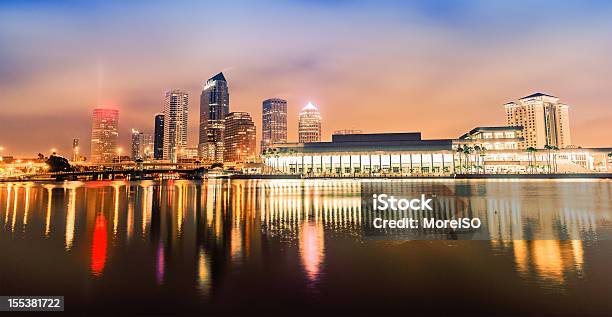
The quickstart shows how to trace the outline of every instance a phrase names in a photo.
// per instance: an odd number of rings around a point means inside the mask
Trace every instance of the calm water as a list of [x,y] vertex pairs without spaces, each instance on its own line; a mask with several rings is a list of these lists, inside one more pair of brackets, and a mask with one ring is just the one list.
[[[612,315],[612,303],[609,291],[612,284],[612,241],[607,240],[612,230],[612,181],[429,181],[373,182],[379,186],[406,186],[456,198],[447,205],[482,218],[490,241],[392,241],[364,239],[362,235],[366,216],[361,209],[361,191],[365,183],[357,180],[233,180],[212,180],[207,182],[174,181],[164,182],[73,182],[42,184],[26,183],[0,184],[0,295],[65,295],[67,312],[78,314],[85,312],[139,314],[325,314],[518,315]],[[562,240],[520,240],[540,235],[552,236]]]

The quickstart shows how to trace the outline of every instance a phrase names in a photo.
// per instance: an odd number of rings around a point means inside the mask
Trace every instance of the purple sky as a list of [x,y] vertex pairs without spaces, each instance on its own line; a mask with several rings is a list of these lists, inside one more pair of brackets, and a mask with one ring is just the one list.
[[47,4],[43,2],[8,2],[0,3],[0,143],[5,155],[30,156],[55,148],[68,155],[73,137],[79,139],[88,154],[92,111],[97,105],[120,108],[120,144],[127,151],[131,128],[152,132],[154,114],[161,111],[164,91],[177,87],[190,93],[190,146],[196,145],[200,90],[204,81],[222,70],[229,82],[231,99],[230,110],[250,112],[256,121],[259,139],[261,131],[261,101],[271,97],[281,97],[289,100],[289,139],[296,139],[297,113],[309,100],[318,105],[323,116],[324,141],[334,130],[354,128],[370,132],[422,131],[425,138],[455,138],[474,127],[505,124],[504,103],[535,92],[543,92],[557,96],[569,105],[573,144],[584,146],[611,146],[609,124],[612,119],[612,58],[612,6],[606,2],[510,1],[437,1],[403,2],[295,1],[167,2],[105,2]]

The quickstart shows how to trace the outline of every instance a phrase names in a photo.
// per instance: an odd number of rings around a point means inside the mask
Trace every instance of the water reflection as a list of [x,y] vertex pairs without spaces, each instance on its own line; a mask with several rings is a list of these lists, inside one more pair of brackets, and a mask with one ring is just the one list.
[[91,271],[94,276],[99,277],[101,276],[104,269],[106,263],[107,253],[107,222],[105,216],[101,213],[96,214],[95,222],[93,232],[93,236],[91,248]]
[[65,241],[65,245],[66,251],[70,251],[72,248],[74,236],[75,221],[76,213],[76,188],[70,188],[69,199],[67,207],[66,220]]
[[50,234],[51,230],[51,216],[52,208],[53,194],[53,190],[54,186],[50,185],[45,185],[44,188],[46,188],[47,192],[47,207],[46,211],[45,230],[45,237],[48,238]]
[[321,224],[316,222],[307,222],[303,224],[300,234],[300,255],[302,264],[306,273],[307,278],[312,282],[317,282],[319,279],[319,275],[321,270],[321,266],[324,260],[325,253],[324,246],[324,233]]
[[579,277],[582,275],[585,261],[584,254],[584,241],[580,240],[559,241],[557,240],[536,240],[532,241],[520,240],[508,241],[503,245],[494,246],[501,249],[506,249],[511,248],[515,261],[517,272],[526,278],[531,274],[535,274],[540,282],[545,285],[551,286],[560,286],[564,284],[569,274],[573,274]]
[[[373,241],[362,241],[363,228],[373,216],[371,212],[362,208],[362,195],[366,181],[346,180],[267,180],[210,180],[205,182],[175,181],[163,182],[104,182],[48,184],[0,184],[0,195],[4,224],[0,239],[15,239],[34,244],[57,241],[63,246],[59,251],[53,243],[44,244],[52,257],[64,253],[76,259],[96,279],[105,279],[114,266],[118,270],[134,261],[150,281],[159,287],[176,285],[183,277],[204,301],[209,299],[241,270],[260,272],[273,261],[288,261],[286,266],[298,271],[306,288],[318,288],[323,280],[331,277],[325,271],[331,256],[329,249],[340,241],[352,249],[361,244],[376,245]],[[549,286],[564,287],[570,275],[581,276],[586,268],[588,252],[582,239],[594,239],[605,237],[610,233],[612,187],[609,182],[460,182],[452,183],[416,181],[412,182],[372,182],[368,185],[382,192],[403,186],[402,190],[435,193],[438,199],[436,211],[424,216],[467,217],[481,217],[490,241],[490,252],[499,251],[508,256],[517,274],[526,280],[534,280]],[[530,240],[541,236],[549,236],[560,240]],[[23,230],[15,230],[21,220]],[[351,259],[341,259],[350,265]]]

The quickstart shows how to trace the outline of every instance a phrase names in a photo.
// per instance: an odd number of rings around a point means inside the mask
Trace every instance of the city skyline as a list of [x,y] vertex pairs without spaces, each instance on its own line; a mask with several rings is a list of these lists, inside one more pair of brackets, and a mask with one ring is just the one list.
[[[95,3],[72,9],[60,4],[45,4],[43,10],[32,12],[29,3],[9,3],[0,4],[0,41],[11,41],[0,53],[0,60],[5,70],[0,78],[0,91],[5,106],[1,107],[0,143],[4,155],[31,157],[54,148],[63,155],[70,156],[72,138],[81,139],[81,153],[89,153],[90,114],[93,109],[115,107],[121,111],[119,146],[126,151],[130,145],[130,130],[134,128],[153,133],[151,118],[163,108],[163,91],[178,87],[197,99],[207,75],[223,71],[231,85],[232,109],[249,112],[257,124],[261,122],[261,101],[270,98],[282,98],[288,101],[288,141],[297,140],[297,113],[309,100],[318,105],[327,124],[323,126],[323,141],[328,140],[334,130],[352,128],[373,132],[420,130],[430,138],[458,136],[469,126],[505,124],[503,104],[515,98],[540,91],[559,96],[570,106],[572,144],[584,146],[608,146],[608,122],[612,114],[612,93],[606,88],[612,77],[604,71],[612,66],[607,55],[612,44],[608,29],[611,6],[604,2],[552,4],[548,2],[537,2],[529,6],[505,2],[491,4],[479,2],[463,3],[438,8],[433,4],[316,3],[260,4],[272,10],[255,10],[247,4],[238,8],[230,4],[219,5],[218,10],[242,21],[216,35],[195,19],[187,19],[166,31],[149,24],[167,8],[167,4],[152,2],[145,7],[131,4]],[[196,146],[198,125],[197,103],[190,108],[188,147]],[[177,36],[185,40],[185,50],[169,50],[158,45]],[[183,9],[171,11],[171,16],[190,15],[202,4],[188,2]],[[545,8],[548,15],[534,24],[528,22]],[[274,27],[264,21],[269,15],[277,17]],[[302,27],[309,17],[316,17],[318,23]],[[91,18],[95,11],[114,19]],[[391,114],[380,120],[369,120],[381,116],[381,111]],[[80,28],[80,23],[92,20],[91,26]],[[208,49],[211,43],[220,49],[213,52]],[[120,51],[109,49],[118,45],[126,48]],[[144,30],[154,41],[142,37]],[[566,21],[560,26],[557,21],[562,18]],[[207,45],[199,44],[206,37]]]

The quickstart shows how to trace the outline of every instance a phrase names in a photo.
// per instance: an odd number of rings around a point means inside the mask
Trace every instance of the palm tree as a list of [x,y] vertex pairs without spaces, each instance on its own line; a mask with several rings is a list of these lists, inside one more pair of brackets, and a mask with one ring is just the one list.
[[553,148],[554,147],[547,144],[544,148],[547,150],[547,163],[548,171],[550,174],[551,170],[551,151]]
[[472,152],[472,148],[470,146],[466,145],[464,145],[463,148],[463,152],[466,157],[466,162],[468,170],[469,172],[470,170],[470,161],[469,156]]
[[481,165],[482,163],[483,173],[487,172],[486,171],[485,164],[485,152],[487,151],[486,147],[482,146],[481,145],[480,149]]
[[[529,168],[532,173],[533,171],[533,167],[535,164],[533,163],[537,161],[536,155],[537,149],[533,147],[529,147],[525,150],[528,152]],[[532,161],[532,157],[533,155],[533,159]]]
[[462,170],[462,162],[461,158],[463,153],[463,148],[460,144],[455,151],[459,154],[459,167],[460,173]]
[[477,154],[476,159],[476,170],[478,174],[480,171],[480,155],[481,147],[479,145],[475,145],[473,149]]
[[553,161],[554,171],[556,174],[557,170],[557,151],[559,151],[559,147],[555,146],[553,146],[552,149],[554,151],[553,154]]

